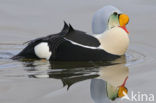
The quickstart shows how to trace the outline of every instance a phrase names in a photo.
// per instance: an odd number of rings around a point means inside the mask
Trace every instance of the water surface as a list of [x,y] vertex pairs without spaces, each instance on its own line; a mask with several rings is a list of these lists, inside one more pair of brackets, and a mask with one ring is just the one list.
[[[114,101],[110,101],[115,97],[117,88],[126,80],[126,87],[128,90],[128,95],[131,95],[131,91],[149,94],[151,93],[155,95],[156,91],[155,86],[156,61],[155,31],[156,22],[154,22],[156,15],[156,4],[155,0],[128,0],[124,1],[120,0],[117,2],[114,0],[84,0],[67,0],[63,1],[57,0],[49,1],[51,0],[36,0],[38,1],[26,0],[23,1],[19,0],[2,0],[0,3],[0,74],[0,102],[5,103],[58,103],[62,102],[67,103],[101,103],[105,101],[106,103],[113,102],[119,102],[130,103],[133,101],[122,101],[118,98]],[[91,22],[94,12],[103,6],[109,4],[114,5],[130,16],[130,22],[128,25],[128,29],[130,33],[130,45],[125,57],[123,57],[115,61],[109,62],[69,62],[71,63],[63,62],[52,62],[39,60],[31,61],[33,60],[17,61],[8,59],[19,52],[27,45],[23,45],[23,43],[29,40],[42,36],[48,35],[52,33],[56,33],[60,31],[63,25],[63,19],[71,23],[73,27],[91,33]],[[113,91],[111,100],[107,95],[108,89]]]

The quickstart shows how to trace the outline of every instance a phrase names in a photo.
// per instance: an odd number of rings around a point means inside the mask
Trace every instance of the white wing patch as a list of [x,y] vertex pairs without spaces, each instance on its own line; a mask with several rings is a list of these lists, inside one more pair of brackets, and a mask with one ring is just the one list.
[[75,45],[76,45],[80,46],[84,48],[95,49],[102,49],[98,47],[96,47],[88,46],[77,43],[68,39],[64,38],[65,39]]
[[36,56],[40,57],[38,58],[43,58],[49,60],[52,54],[53,53],[49,51],[49,47],[47,42],[42,42],[40,43],[34,47],[34,49]]

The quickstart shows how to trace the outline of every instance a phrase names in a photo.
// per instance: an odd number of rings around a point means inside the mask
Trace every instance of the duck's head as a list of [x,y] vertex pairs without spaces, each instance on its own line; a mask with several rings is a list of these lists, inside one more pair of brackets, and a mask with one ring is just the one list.
[[111,15],[110,16],[108,22],[108,29],[112,29],[114,27],[118,27],[116,26],[123,28],[121,29],[125,30],[125,32],[129,34],[128,30],[127,30],[126,26],[129,22],[129,18],[128,15],[124,14],[119,14],[116,12],[115,12]]

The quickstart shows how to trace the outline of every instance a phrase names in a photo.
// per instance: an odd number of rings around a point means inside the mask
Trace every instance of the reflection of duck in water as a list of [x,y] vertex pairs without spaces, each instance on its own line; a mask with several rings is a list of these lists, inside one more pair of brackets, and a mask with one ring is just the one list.
[[[67,86],[67,88],[68,88],[75,83],[85,80],[95,78],[99,76],[99,67],[101,66],[105,66],[112,65],[112,63],[108,62],[51,62],[47,61],[45,62],[37,61],[34,61],[30,62],[23,62],[26,69],[24,69],[30,73],[28,76],[31,78],[49,78],[60,79],[62,81],[63,85],[63,86]],[[30,69],[27,69],[28,68]]]
[[[112,68],[117,65],[122,64],[120,63],[125,63],[125,56],[122,56],[124,57],[114,60],[116,61],[106,62],[53,62],[45,61],[47,62],[37,61],[30,61],[28,62],[24,61],[23,63],[26,71],[30,73],[29,74],[28,76],[31,78],[49,78],[60,79],[62,81],[63,85],[63,86],[67,86],[67,88],[68,88],[75,83],[77,83],[77,82],[89,79],[92,79],[98,77],[101,72],[99,72],[99,68],[101,71],[101,68],[108,68],[106,67],[112,65]],[[111,68],[110,69],[111,71]]]
[[120,97],[120,98],[124,96],[123,92],[127,93],[128,90],[127,89],[125,86],[126,82],[128,78],[128,67],[127,67],[123,64],[119,64],[115,65],[109,66],[102,68],[104,67],[101,67],[99,73],[100,71],[100,75],[98,79],[93,79],[92,78],[90,87],[91,95],[92,99],[96,102],[94,103],[106,103],[104,102],[108,103],[111,101],[109,100],[114,100],[119,97]]

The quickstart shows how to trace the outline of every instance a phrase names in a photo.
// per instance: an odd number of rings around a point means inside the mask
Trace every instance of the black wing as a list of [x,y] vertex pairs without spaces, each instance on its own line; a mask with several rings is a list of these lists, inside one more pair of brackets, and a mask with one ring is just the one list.
[[69,27],[65,21],[64,23],[64,27],[60,33],[56,34],[52,34],[45,37],[38,38],[33,40],[31,40],[25,43],[32,43],[42,39],[47,39],[56,37],[60,37],[61,36],[66,38],[70,40],[83,45],[96,47],[100,46],[100,42],[94,37],[91,35],[85,33],[85,32],[73,29],[73,28],[69,23]]
[[100,46],[100,42],[94,37],[90,35],[85,33],[85,32],[73,29],[73,28],[70,24],[69,27],[69,32],[65,35],[65,39],[66,38],[77,43],[88,46],[96,47]]
[[[59,50],[58,48],[65,48],[61,46],[64,42],[64,44],[70,44],[70,46],[68,45],[64,45],[68,47],[64,50],[70,52],[70,47],[74,46],[73,45],[72,43],[67,40],[70,40],[77,43],[87,46],[98,47],[100,44],[98,40],[92,36],[89,35],[84,32],[76,30],[75,30],[70,26],[69,26],[65,23],[64,22],[64,27],[60,33],[56,34],[54,34],[43,37],[28,41],[27,43],[28,43],[27,47],[26,47],[18,54],[11,59],[29,58],[39,58],[35,55],[34,48],[35,46],[42,42],[47,42],[51,51],[52,51],[53,55],[52,55],[53,57],[51,58],[55,58],[57,56],[54,54],[58,54]],[[79,49],[85,49],[80,47]],[[68,48],[69,50],[66,49]]]

